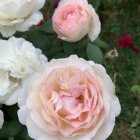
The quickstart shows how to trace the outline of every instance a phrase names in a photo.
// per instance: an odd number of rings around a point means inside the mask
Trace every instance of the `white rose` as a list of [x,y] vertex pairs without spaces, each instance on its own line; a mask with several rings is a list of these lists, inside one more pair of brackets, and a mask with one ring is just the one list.
[[4,122],[4,118],[3,113],[0,109],[0,130],[2,127]]
[[19,101],[19,107],[18,116],[21,123],[27,126],[28,132],[30,137],[36,140],[104,140],[108,138],[112,131],[115,124],[115,119],[119,114],[121,109],[119,101],[115,94],[115,87],[112,81],[106,72],[105,68],[101,65],[96,64],[91,61],[89,62],[83,59],[76,56],[72,56],[64,59],[55,59],[49,62],[41,68],[41,70],[29,80],[28,84],[23,87],[22,91],[23,93],[21,99]]
[[40,22],[43,18],[42,14],[39,11],[43,6],[45,2],[45,0],[0,0],[0,31],[3,36],[6,37],[12,36],[16,31],[27,31],[31,26],[36,24]]
[[23,82],[28,79],[28,77],[40,67],[40,65],[47,61],[47,59],[43,54],[42,56],[41,50],[34,48],[34,46],[29,42],[22,38],[18,38],[12,37],[7,41],[8,40],[0,40],[0,103],[1,103],[9,105],[15,104],[17,101],[19,90],[20,89]]

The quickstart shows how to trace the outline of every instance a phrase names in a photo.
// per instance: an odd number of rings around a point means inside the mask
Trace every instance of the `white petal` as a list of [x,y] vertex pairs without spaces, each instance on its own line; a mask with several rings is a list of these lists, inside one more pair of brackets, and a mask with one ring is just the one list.
[[2,111],[0,109],[0,130],[2,128],[4,121],[4,116]]
[[90,10],[92,14],[92,19],[90,24],[89,33],[88,32],[89,37],[92,42],[97,38],[101,30],[101,23],[97,14],[95,11],[95,10],[90,4],[89,6]]
[[83,6],[87,6],[88,5],[88,1],[86,0],[75,0],[77,1],[73,0],[62,0],[59,2],[59,6],[63,6],[61,5],[65,6],[64,5],[77,3],[82,5]]
[[94,138],[91,140],[105,140],[109,137],[113,130],[115,123],[115,118],[118,114],[119,116],[119,114],[121,110],[119,101],[117,97],[113,97],[113,99],[111,105],[110,113],[108,118],[101,127]]
[[45,0],[38,0],[37,8],[36,9],[37,11],[41,9],[44,5],[45,4]]
[[23,23],[16,25],[16,27],[18,31],[23,31],[21,32],[26,31],[30,28],[30,27],[39,23],[43,18],[42,14],[40,13],[42,12],[37,12],[35,13],[30,17],[23,22]]
[[18,111],[18,116],[20,123],[24,124],[25,126],[27,118],[29,116],[29,112],[30,112],[28,108],[25,106],[21,107]]
[[14,90],[12,94],[11,92],[11,96],[10,94],[9,98],[6,99],[4,103],[7,105],[11,105],[16,104],[19,96],[19,90],[18,88],[15,92]]
[[52,136],[46,133],[35,125],[35,124],[30,117],[28,117],[27,122],[28,133],[30,137],[36,140],[58,140],[58,136],[53,136],[52,134]]
[[102,81],[104,86],[108,92],[107,94],[111,94],[109,96],[111,95],[112,97],[115,93],[115,86],[108,74],[107,74],[105,69],[102,65],[98,64],[94,64],[96,65],[93,65],[93,69],[94,71],[97,75],[98,76],[101,78],[101,82]]
[[14,26],[1,26],[0,24],[0,31],[3,37],[7,37],[7,38],[13,35],[13,33],[14,35],[16,31],[16,27]]
[[38,12],[43,6],[45,2],[45,0],[19,0],[17,1],[13,0],[9,0],[11,1],[6,1],[0,2],[0,33],[1,33],[3,37],[9,37],[13,35],[17,31],[25,31],[29,30],[29,28],[33,25],[35,25],[40,22],[43,18],[42,14],[39,12]]
[[29,42],[22,38],[18,38],[12,37],[8,40],[0,40],[0,103],[2,103],[8,105],[12,105],[16,103],[18,103],[17,102],[19,95],[25,98],[23,99],[20,98],[22,103],[21,104],[26,101],[26,94],[22,95],[22,90],[20,90],[24,83],[26,84],[28,80],[31,76],[33,74],[40,68],[40,66],[47,62],[47,58],[42,54],[41,50],[37,49]]

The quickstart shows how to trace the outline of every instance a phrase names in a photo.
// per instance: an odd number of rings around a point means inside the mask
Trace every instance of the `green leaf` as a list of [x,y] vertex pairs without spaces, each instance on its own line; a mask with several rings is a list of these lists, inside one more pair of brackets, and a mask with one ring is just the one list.
[[140,85],[136,85],[132,86],[130,90],[131,90],[132,93],[136,93],[140,94]]
[[[18,108],[17,105],[8,106],[4,105],[3,105],[2,109],[4,112],[4,119],[8,121],[13,120],[15,120],[17,117],[17,112]],[[12,112],[12,113],[11,114],[11,112]]]
[[54,33],[54,31],[52,25],[52,20],[47,20],[49,21],[46,21],[43,25],[38,28],[39,31],[42,31],[48,33]]
[[52,44],[52,42],[50,40],[50,36],[47,36],[45,33],[37,31],[35,31],[31,32],[28,36],[27,39],[33,43],[35,47],[39,48],[44,52],[45,52],[49,49]]
[[65,58],[69,56],[68,55],[64,53],[60,52],[61,53],[58,53],[55,55],[54,56],[55,59],[61,58]]
[[97,38],[94,42],[95,45],[100,47],[101,48],[105,49],[108,48],[109,48],[109,44],[108,44],[104,41],[99,38]]
[[47,50],[47,55],[51,56],[49,55],[53,56],[56,55],[56,54],[61,52],[62,51],[62,47],[59,47],[55,46],[57,47],[52,47],[48,52]]
[[18,133],[22,131],[23,127],[19,122],[18,120],[11,120],[13,121],[5,122],[4,123],[4,124],[2,128],[1,130],[0,128],[0,138],[4,138],[13,137],[17,135]]
[[87,55],[89,60],[93,60],[94,62],[99,63],[101,64],[103,60],[103,54],[99,47],[97,47],[97,46],[90,43],[89,43],[87,47]]
[[54,37],[50,40],[48,41],[52,41],[52,46],[55,47],[61,47],[62,45],[62,40],[58,38],[55,36],[56,37],[52,36]]
[[25,127],[26,128],[22,130],[24,131],[21,131],[15,138],[14,136],[14,140],[32,140],[28,135],[27,128]]
[[74,52],[74,44],[69,42],[63,42],[63,47],[64,53],[68,54],[69,55],[73,54]]
[[82,39],[84,40],[80,40],[79,43],[78,41],[76,46],[75,49],[79,50],[83,49],[87,46],[88,42],[86,39]]
[[84,50],[78,50],[80,51],[76,51],[76,55],[78,55],[78,57],[85,58],[86,60],[86,51]]
[[96,11],[97,11],[102,3],[102,0],[94,0],[93,3],[93,5]]

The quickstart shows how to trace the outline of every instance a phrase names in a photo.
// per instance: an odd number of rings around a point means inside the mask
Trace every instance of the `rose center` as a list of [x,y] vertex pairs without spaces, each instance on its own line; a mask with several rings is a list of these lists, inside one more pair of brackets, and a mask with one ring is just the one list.
[[79,103],[83,103],[84,98],[81,94],[77,99],[77,100]]

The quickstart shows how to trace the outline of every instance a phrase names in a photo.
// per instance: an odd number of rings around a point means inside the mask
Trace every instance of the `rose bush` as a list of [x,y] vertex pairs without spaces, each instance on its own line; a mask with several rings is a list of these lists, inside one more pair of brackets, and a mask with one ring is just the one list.
[[66,41],[73,42],[80,41],[78,40],[82,39],[87,33],[91,41],[93,41],[96,39],[100,32],[101,28],[101,24],[99,20],[99,18],[94,9],[92,6],[93,5],[88,4],[88,1],[86,0],[61,0],[53,15],[52,19],[53,23],[53,27],[54,31],[58,34],[58,37]]
[[21,90],[22,94],[19,98],[19,107],[18,116],[21,123],[27,126],[28,132],[30,137],[36,140],[92,140],[105,140],[111,133],[113,129],[115,122],[115,118],[120,112],[120,105],[118,99],[115,94],[115,86],[102,65],[96,64],[92,61],[87,61],[83,59],[76,56],[70,56],[69,58],[63,59],[54,59],[43,66],[38,73],[31,78],[27,85],[26,83]]
[[8,40],[0,40],[0,103],[10,105],[15,104],[17,101],[19,93],[19,91],[22,85],[28,78],[33,73],[44,63],[47,62],[47,58],[43,55],[42,56],[41,50],[34,48],[34,46],[29,42],[22,38],[18,38],[12,37]]
[[0,32],[4,37],[8,37],[13,35],[16,31],[26,31],[33,25],[35,25],[40,22],[43,18],[42,14],[39,11],[43,6],[45,2],[45,0],[3,0],[1,1],[0,2]]

